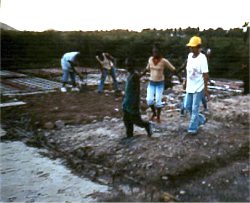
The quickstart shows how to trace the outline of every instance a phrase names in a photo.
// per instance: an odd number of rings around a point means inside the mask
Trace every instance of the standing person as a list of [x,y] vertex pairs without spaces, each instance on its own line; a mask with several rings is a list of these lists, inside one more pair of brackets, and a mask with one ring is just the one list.
[[137,71],[135,71],[134,67],[134,63],[133,59],[127,58],[125,62],[129,75],[126,82],[125,90],[125,94],[122,105],[123,107],[123,118],[126,129],[127,138],[133,137],[133,128],[134,124],[141,127],[145,128],[149,137],[152,135],[152,128],[151,123],[147,121],[143,121],[141,118],[140,109],[140,77]]
[[145,70],[142,74],[143,76],[148,70],[150,73],[150,77],[147,89],[147,98],[146,98],[148,106],[152,109],[152,115],[151,120],[155,120],[159,123],[160,123],[160,119],[162,104],[162,97],[164,90],[165,78],[164,73],[164,69],[169,69],[174,72],[175,72],[176,68],[165,58],[163,58],[163,57],[160,50],[156,45],[152,50],[152,56],[149,58],[147,66]]
[[188,129],[188,133],[193,135],[197,134],[198,129],[200,125],[205,124],[206,120],[205,116],[199,113],[200,104],[204,95],[209,99],[208,86],[207,88],[208,78],[208,65],[206,56],[201,52],[201,46],[202,42],[200,37],[193,36],[187,45],[190,49],[191,52],[189,53],[187,61],[186,70],[187,75],[186,80],[186,84],[184,88],[186,89],[185,108],[190,112],[191,118]]
[[61,59],[61,66],[63,71],[62,82],[61,92],[67,92],[66,85],[68,82],[68,80],[69,76],[70,76],[72,84],[72,91],[79,91],[79,88],[77,88],[75,76],[76,73],[80,78],[81,79],[83,78],[81,74],[75,69],[76,68],[74,67],[79,65],[79,62],[80,52],[68,52],[63,55]]
[[116,93],[120,92],[119,91],[118,83],[116,77],[115,69],[114,64],[114,60],[115,60],[113,56],[108,53],[97,53],[96,58],[99,63],[100,63],[101,67],[101,77],[100,82],[98,88],[98,93],[102,93],[104,88],[104,85],[107,75],[110,74],[113,80],[113,86]]
[[[208,102],[207,98],[205,94],[204,93],[201,101],[204,109],[204,113],[208,113],[208,107],[207,102]],[[201,53],[203,53],[206,57],[209,64],[209,60],[211,56],[211,49],[209,48],[205,49],[207,50],[201,49]],[[181,116],[184,116],[185,107],[184,106],[186,96],[184,96],[183,101],[181,105]],[[184,63],[182,65],[180,70],[185,70],[185,75],[186,73],[187,58]],[[183,81],[184,86],[186,86],[186,81]],[[208,81],[209,83],[209,79],[208,77]]]

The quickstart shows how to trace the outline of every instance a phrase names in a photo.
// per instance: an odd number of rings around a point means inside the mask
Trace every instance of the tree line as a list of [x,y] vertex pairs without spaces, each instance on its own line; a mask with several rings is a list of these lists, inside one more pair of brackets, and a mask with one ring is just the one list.
[[224,30],[220,28],[215,30],[211,29],[200,31],[199,28],[189,28],[183,29],[171,29],[163,30],[147,29],[137,32],[125,30],[97,31],[86,32],[80,31],[63,32],[51,30],[41,32],[17,31],[1,30],[1,69],[41,68],[47,68],[60,67],[60,59],[65,52],[76,51],[81,51],[81,65],[87,67],[97,67],[97,63],[95,56],[97,51],[103,51],[111,53],[117,60],[117,67],[124,68],[124,59],[129,56],[135,59],[137,67],[142,69],[146,66],[148,58],[151,54],[152,47],[155,43],[160,44],[164,55],[172,64],[178,68],[185,60],[189,51],[186,45],[192,35],[197,35],[201,37],[203,41],[203,48],[210,48],[212,52],[209,62],[210,77],[240,78],[242,64],[249,66],[249,30],[245,33],[239,28]]

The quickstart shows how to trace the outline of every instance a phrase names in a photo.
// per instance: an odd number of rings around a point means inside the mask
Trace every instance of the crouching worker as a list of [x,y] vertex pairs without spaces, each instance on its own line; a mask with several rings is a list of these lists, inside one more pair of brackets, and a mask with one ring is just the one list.
[[125,95],[123,101],[123,118],[126,129],[127,138],[133,137],[133,130],[134,124],[140,127],[144,127],[147,132],[147,135],[150,137],[152,134],[152,127],[150,122],[142,120],[140,112],[140,78],[139,74],[134,68],[134,63],[133,59],[127,58],[125,62],[125,64],[129,73],[129,75],[126,82],[125,91]]
[[66,85],[68,82],[68,78],[70,77],[72,84],[72,91],[79,91],[79,88],[77,88],[76,81],[75,76],[76,78],[76,73],[82,80],[83,76],[79,73],[78,73],[74,67],[79,65],[79,60],[80,52],[70,52],[66,53],[62,56],[61,61],[62,71],[63,69],[62,83],[61,92],[67,92]]

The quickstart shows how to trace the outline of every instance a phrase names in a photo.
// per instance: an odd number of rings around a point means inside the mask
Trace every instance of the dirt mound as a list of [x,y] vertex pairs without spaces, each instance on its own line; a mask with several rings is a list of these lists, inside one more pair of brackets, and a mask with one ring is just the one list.
[[250,126],[249,125],[250,120],[249,119],[249,114],[250,104],[249,106],[250,97],[248,96],[236,96],[238,97],[229,98],[213,102],[211,102],[211,107],[213,110],[213,119],[225,122],[227,126],[231,125],[236,123]]
[[[181,117],[175,107],[171,109],[166,105],[162,112],[162,124],[154,124],[154,134],[152,138],[148,138],[144,129],[135,127],[135,137],[124,141],[125,131],[122,119],[121,102],[122,98],[116,98],[112,92],[100,95],[93,91],[82,93],[58,93],[20,97],[15,98],[27,102],[27,105],[13,108],[6,108],[2,110],[3,127],[7,132],[6,138],[16,133],[26,138],[27,143],[48,148],[50,152],[49,156],[63,157],[69,167],[78,174],[86,176],[97,182],[114,186],[115,190],[112,195],[107,197],[104,193],[99,196],[101,201],[158,201],[167,191],[178,200],[183,201],[249,201],[249,191],[247,187],[249,183],[249,174],[241,171],[248,167],[249,147],[249,120],[247,120],[249,113],[248,103],[250,96],[240,96],[223,99],[219,99],[209,102],[209,109],[208,122],[200,128],[198,136],[187,136],[186,131],[190,119],[188,115]],[[142,111],[144,120],[150,118],[150,112]],[[233,191],[237,191],[237,197]]]

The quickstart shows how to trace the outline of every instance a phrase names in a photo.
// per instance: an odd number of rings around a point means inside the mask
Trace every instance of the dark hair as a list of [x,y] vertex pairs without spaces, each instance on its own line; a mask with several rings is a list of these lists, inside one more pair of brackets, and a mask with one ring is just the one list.
[[152,52],[153,52],[157,53],[158,57],[162,57],[162,50],[160,44],[161,43],[156,43],[153,45]]

